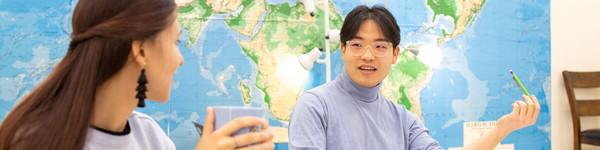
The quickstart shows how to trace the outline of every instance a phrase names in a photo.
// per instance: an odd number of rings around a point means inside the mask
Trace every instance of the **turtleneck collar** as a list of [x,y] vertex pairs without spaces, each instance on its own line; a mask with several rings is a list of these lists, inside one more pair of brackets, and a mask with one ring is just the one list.
[[343,73],[338,77],[337,81],[339,86],[343,89],[347,91],[354,99],[369,103],[377,100],[379,96],[379,90],[381,86],[381,83],[373,87],[367,88],[369,87],[363,87],[355,83],[344,70]]

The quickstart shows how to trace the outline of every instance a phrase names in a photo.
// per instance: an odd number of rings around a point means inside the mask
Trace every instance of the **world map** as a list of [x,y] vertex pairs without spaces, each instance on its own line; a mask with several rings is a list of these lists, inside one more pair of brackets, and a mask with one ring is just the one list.
[[[528,90],[539,98],[542,108],[540,117],[534,126],[518,130],[503,140],[501,144],[510,144],[516,149],[550,149],[550,116],[549,112],[550,78],[550,0],[532,1],[432,0],[315,0],[316,12],[311,17],[304,2],[296,0],[176,0],[180,5],[177,19],[182,29],[180,49],[186,61],[176,75],[169,102],[162,104],[150,102],[148,106],[137,110],[154,118],[179,149],[192,149],[200,137],[192,122],[203,123],[208,106],[262,107],[275,135],[276,149],[287,149],[287,128],[290,115],[300,94],[304,91],[325,83],[325,65],[317,64],[309,71],[302,68],[298,62],[298,57],[314,48],[325,48],[325,11],[329,11],[329,28],[340,30],[345,15],[358,5],[383,5],[391,11],[401,28],[401,48],[406,49],[421,49],[419,56],[404,50],[388,76],[383,82],[381,92],[390,100],[403,106],[418,116],[430,130],[430,134],[446,148],[457,148],[465,145],[467,123],[495,120],[511,111],[511,103],[520,98],[522,94],[508,73],[509,68],[518,73]],[[0,119],[4,118],[23,96],[39,84],[65,54],[70,39],[72,10],[76,4],[75,0],[56,0],[52,1],[36,0],[23,1],[15,0],[0,0],[0,75]],[[331,66],[334,80],[344,69],[338,42],[331,43]],[[419,57],[427,53],[440,57],[440,65],[432,65]],[[324,8],[326,2],[330,8]]]

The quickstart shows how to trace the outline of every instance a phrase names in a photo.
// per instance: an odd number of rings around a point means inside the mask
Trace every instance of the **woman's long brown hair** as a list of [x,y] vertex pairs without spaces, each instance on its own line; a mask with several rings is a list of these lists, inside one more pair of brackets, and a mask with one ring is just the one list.
[[[71,35],[72,39],[67,54],[43,82],[26,96],[22,100],[8,115],[0,126],[0,149],[48,149],[65,150],[82,149],[85,143],[95,98],[95,92],[98,86],[104,83],[122,68],[130,56],[132,40],[146,40],[152,38],[164,29],[173,23],[176,6],[174,0],[79,0],[73,13],[72,22],[73,31]],[[131,89],[133,93],[136,89]]]

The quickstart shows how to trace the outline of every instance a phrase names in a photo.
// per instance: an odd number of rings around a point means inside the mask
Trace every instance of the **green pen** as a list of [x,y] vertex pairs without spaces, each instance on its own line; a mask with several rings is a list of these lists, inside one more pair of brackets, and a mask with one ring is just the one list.
[[519,85],[521,89],[527,97],[528,95],[529,97],[529,94],[527,90],[522,83],[516,74],[511,70],[509,70],[509,71],[513,78],[515,82]]

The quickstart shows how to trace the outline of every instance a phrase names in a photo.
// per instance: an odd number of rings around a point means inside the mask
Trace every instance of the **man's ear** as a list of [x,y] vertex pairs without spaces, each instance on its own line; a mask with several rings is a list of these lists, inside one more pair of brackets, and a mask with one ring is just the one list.
[[400,46],[396,46],[398,47],[394,47],[393,51],[393,55],[396,56],[400,55]]
[[400,54],[400,47],[398,46],[394,48],[393,51],[393,60],[392,64],[395,64],[397,61]]
[[144,67],[146,63],[146,58],[143,47],[143,42],[141,41],[135,40],[132,42],[131,49],[131,53],[134,60],[139,66]]
[[342,53],[342,55],[346,52],[346,48],[345,44],[340,44],[340,49]]
[[345,44],[340,44],[341,55],[342,61],[344,61],[345,64],[347,60],[348,62],[348,58],[346,54],[347,51],[345,50],[347,50]]

